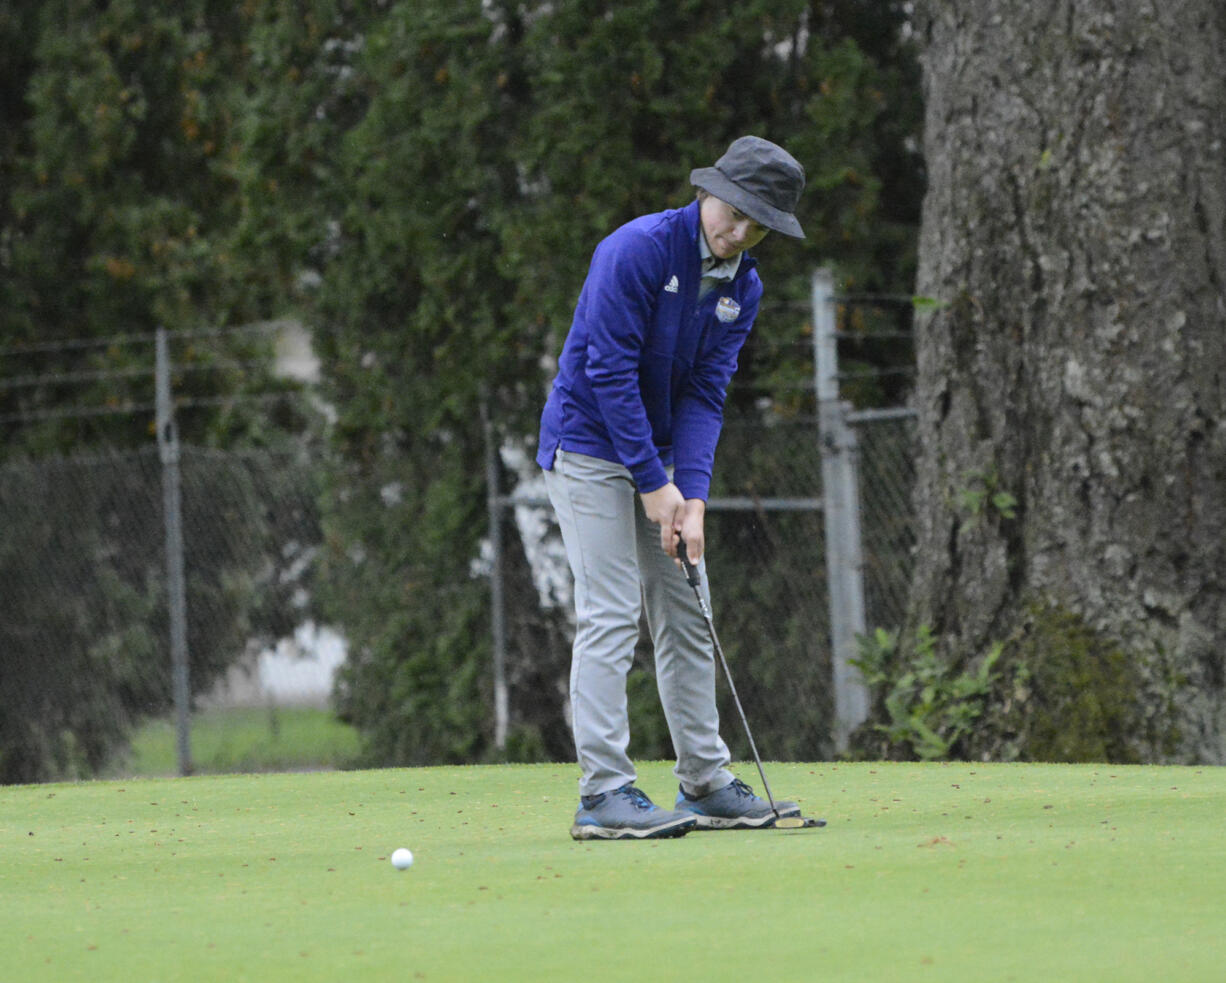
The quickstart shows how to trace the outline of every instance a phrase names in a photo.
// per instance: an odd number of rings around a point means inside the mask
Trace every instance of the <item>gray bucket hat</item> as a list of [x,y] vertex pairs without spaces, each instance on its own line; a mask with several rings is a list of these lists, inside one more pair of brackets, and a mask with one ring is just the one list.
[[757,136],[743,136],[734,141],[713,167],[693,169],[690,176],[691,184],[724,201],[769,229],[794,238],[803,239],[804,234],[794,212],[805,183],[804,167],[780,146]]

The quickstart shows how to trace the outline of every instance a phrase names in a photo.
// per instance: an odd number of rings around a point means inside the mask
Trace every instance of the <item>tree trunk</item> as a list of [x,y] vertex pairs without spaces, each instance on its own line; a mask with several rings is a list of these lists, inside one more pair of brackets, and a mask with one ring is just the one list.
[[916,23],[924,44],[928,186],[922,224],[917,292],[942,302],[918,324],[919,535],[909,628],[931,627],[947,665],[972,668],[995,643],[1005,643],[993,695],[965,752],[977,756],[1226,762],[1223,644],[1226,640],[1226,188],[1226,6],[1219,0],[1009,0],[1000,3],[924,0]]

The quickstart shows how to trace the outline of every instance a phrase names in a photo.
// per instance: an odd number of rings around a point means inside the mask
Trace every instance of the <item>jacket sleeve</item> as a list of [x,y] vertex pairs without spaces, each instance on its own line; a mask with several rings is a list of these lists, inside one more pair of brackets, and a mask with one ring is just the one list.
[[759,280],[752,291],[744,299],[740,313],[710,350],[702,353],[692,370],[688,387],[678,402],[674,420],[674,482],[686,499],[708,499],[715,452],[722,428],[724,404],[728,385],[737,368],[739,354],[751,330],[759,308],[762,290]]
[[586,372],[602,417],[620,461],[631,472],[639,492],[652,492],[669,482],[668,476],[655,445],[640,389],[639,364],[663,275],[664,259],[658,246],[645,236],[630,230],[621,230],[598,245],[592,261],[584,291],[583,316],[588,333]]

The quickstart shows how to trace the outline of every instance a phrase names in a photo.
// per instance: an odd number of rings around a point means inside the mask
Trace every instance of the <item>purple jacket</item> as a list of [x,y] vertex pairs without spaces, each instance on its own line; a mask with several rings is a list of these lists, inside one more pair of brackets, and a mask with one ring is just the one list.
[[559,361],[559,369],[542,415],[537,462],[548,471],[558,448],[623,464],[631,473],[639,492],[652,492],[668,482],[665,466],[675,466],[673,480],[685,498],[707,499],[727,386],[737,366],[737,358],[758,311],[763,288],[752,258],[744,254],[734,280],[720,284],[698,302],[701,272],[699,246],[699,204],[643,216],[615,230],[596,248]]

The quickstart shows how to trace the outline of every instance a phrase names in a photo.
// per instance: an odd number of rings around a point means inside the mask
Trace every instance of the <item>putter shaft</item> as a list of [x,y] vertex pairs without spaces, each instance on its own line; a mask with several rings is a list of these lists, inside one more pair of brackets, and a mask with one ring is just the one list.
[[717,657],[722,669],[735,705],[739,715],[759,774],[771,809],[776,818],[776,824],[783,822],[777,808],[745,713],[738,694],[726,659],[716,633],[710,609],[701,591],[701,581],[697,568],[690,561],[684,539],[678,536],[678,553],[687,581],[693,590]]

